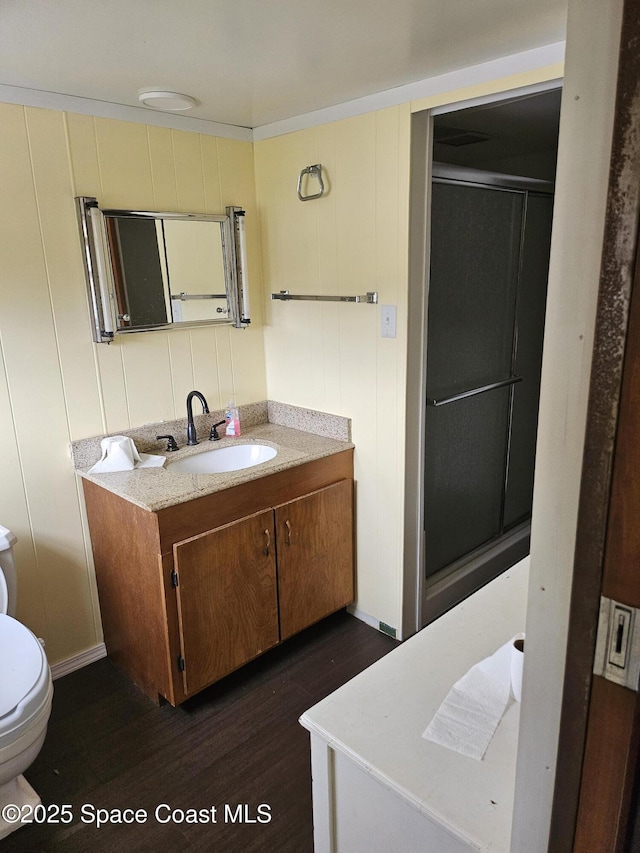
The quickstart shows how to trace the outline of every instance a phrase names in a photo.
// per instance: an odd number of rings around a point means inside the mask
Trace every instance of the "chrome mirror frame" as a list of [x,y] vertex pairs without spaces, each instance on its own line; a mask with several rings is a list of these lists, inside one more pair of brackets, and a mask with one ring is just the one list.
[[[246,255],[245,228],[245,211],[238,207],[226,207],[226,215],[191,214],[126,210],[101,209],[96,198],[82,196],[75,198],[81,240],[93,339],[97,343],[112,343],[117,335],[209,325],[230,325],[240,329],[246,328],[250,321],[249,294]],[[106,227],[105,216],[135,218],[150,220],[169,219],[221,222],[222,251],[228,316],[221,319],[209,319],[174,322],[171,318],[165,323],[141,327],[119,328],[115,287]]]

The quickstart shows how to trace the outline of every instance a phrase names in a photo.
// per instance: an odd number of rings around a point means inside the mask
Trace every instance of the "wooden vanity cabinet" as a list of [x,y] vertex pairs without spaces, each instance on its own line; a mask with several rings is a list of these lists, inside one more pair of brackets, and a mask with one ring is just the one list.
[[107,653],[155,702],[162,695],[174,706],[263,652],[354,600],[352,450],[347,451],[155,512],[149,512],[87,480],[83,480]]
[[173,545],[174,566],[181,650],[184,692],[191,695],[259,655],[279,642],[275,542],[272,511],[268,510]]
[[284,640],[336,610],[353,599],[353,527],[351,517],[353,499],[351,480],[345,480],[275,508],[278,555],[278,577],[280,628],[280,640]]

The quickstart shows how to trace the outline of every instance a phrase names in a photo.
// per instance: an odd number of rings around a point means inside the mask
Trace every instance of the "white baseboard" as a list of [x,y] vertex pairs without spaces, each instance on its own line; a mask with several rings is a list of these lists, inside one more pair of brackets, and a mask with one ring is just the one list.
[[106,656],[107,653],[105,643],[100,643],[93,647],[85,650],[71,657],[52,665],[51,670],[53,680],[65,676]]
[[379,620],[353,605],[347,605],[347,612],[354,616],[368,625],[376,629],[379,629]]
[[398,634],[396,629],[380,621],[378,618],[374,617],[352,605],[348,605],[347,610],[349,613],[375,629],[390,636],[395,639],[399,639]]

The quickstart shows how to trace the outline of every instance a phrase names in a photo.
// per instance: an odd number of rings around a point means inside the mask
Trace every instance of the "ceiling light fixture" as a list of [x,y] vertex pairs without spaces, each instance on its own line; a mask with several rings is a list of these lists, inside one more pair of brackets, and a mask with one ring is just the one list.
[[197,103],[196,99],[188,95],[169,91],[149,90],[140,90],[138,97],[140,102],[146,106],[155,109],[163,111],[185,111],[194,107]]

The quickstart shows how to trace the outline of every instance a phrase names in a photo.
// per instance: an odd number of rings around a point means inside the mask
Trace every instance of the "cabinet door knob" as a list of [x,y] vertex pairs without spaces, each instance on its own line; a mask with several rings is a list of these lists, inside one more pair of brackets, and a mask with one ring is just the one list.
[[291,525],[289,520],[286,520],[285,522],[286,532],[287,530],[286,535],[285,542],[287,545],[291,545]]
[[267,556],[269,555],[270,551],[269,552],[271,540],[270,533],[269,529],[264,529],[264,533],[266,537],[266,544],[264,549],[263,550],[264,555]]

